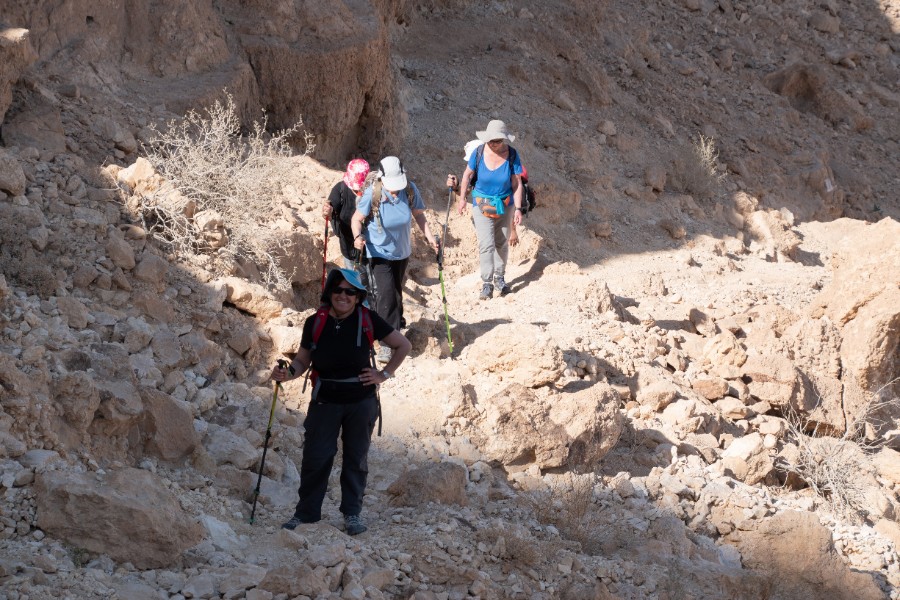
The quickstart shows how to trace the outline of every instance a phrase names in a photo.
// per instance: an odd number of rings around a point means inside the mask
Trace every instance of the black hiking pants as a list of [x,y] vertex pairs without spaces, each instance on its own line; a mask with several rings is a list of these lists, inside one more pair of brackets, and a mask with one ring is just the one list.
[[294,514],[304,522],[311,523],[321,519],[321,509],[336,452],[339,433],[342,440],[343,459],[340,478],[341,490],[340,512],[349,516],[360,514],[368,473],[367,457],[372,433],[378,416],[378,402],[374,393],[360,402],[345,404],[311,401],[304,424],[305,433],[300,475],[299,501]]
[[403,317],[403,310],[402,291],[409,259],[395,260],[389,260],[370,256],[370,261],[376,296],[376,312],[390,325],[396,330],[400,330]]

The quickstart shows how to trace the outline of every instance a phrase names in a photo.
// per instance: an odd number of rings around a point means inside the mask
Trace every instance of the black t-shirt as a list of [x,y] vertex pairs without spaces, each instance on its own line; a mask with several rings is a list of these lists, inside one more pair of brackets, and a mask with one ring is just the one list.
[[353,233],[350,225],[352,217],[356,209],[356,194],[341,180],[332,188],[328,200],[333,209],[332,222],[334,234],[339,238],[342,255],[356,261],[359,252],[353,245]]
[[[317,371],[321,379],[342,379],[358,377],[362,370],[370,366],[370,346],[365,331],[358,331],[361,312],[358,307],[355,312],[339,322],[329,314],[315,348],[311,353],[313,368]],[[322,381],[316,400],[324,402],[346,403],[364,399],[375,391],[375,386],[358,383],[341,383]],[[370,311],[375,339],[382,340],[395,330],[374,311]],[[316,315],[312,314],[304,323],[300,347],[311,350],[313,342],[313,329]],[[361,344],[357,346],[357,334]]]

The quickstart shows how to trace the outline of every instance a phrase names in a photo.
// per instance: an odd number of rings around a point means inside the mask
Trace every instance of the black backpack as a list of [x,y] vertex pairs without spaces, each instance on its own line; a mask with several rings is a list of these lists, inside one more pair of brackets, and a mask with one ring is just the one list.
[[523,187],[523,194],[521,212],[524,217],[536,207],[536,197],[532,187],[528,184],[527,179],[523,177],[521,180]]

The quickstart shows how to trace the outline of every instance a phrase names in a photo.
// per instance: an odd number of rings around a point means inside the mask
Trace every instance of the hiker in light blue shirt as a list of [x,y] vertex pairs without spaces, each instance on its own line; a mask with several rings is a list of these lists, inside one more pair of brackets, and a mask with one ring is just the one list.
[[[385,157],[379,164],[378,179],[360,196],[351,224],[356,249],[366,249],[372,273],[376,310],[391,326],[398,330],[404,327],[402,299],[402,290],[411,249],[411,223],[413,218],[436,253],[438,245],[429,228],[425,215],[425,206],[417,187],[407,180],[404,168],[397,157]],[[389,348],[382,347],[377,356],[379,362],[387,362],[390,358]]]

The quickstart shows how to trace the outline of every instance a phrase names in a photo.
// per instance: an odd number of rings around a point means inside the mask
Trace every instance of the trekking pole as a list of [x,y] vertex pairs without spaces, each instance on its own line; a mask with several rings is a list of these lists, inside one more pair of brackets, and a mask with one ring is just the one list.
[[329,225],[329,217],[326,217],[325,222],[324,237],[323,260],[322,272],[321,287],[321,291],[324,292],[326,277],[327,248],[328,241]]
[[[281,382],[275,382],[272,402],[264,442],[264,448],[261,460],[256,488],[253,493],[254,497],[249,523],[251,526],[254,522],[256,506],[260,491],[268,445],[271,435],[271,429],[274,416],[274,412],[277,401],[278,392],[281,387]],[[281,369],[287,368],[293,376],[295,369],[286,360],[280,359],[276,362]]]
[[438,240],[437,260],[439,272],[439,278],[441,286],[442,301],[444,310],[445,323],[450,354],[452,357],[453,350],[453,346],[450,328],[448,309],[448,303],[446,298],[445,285],[443,274],[444,243],[447,237],[447,231],[452,200],[452,187],[448,187],[448,201],[445,222],[443,228],[443,240],[439,235]]

